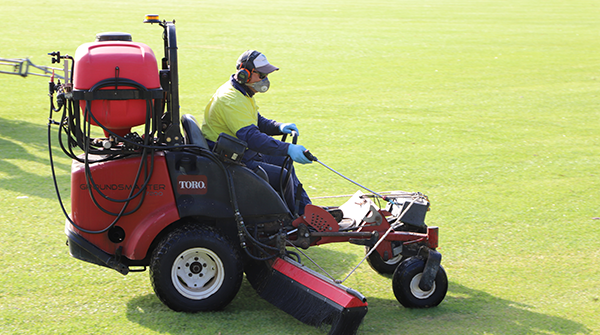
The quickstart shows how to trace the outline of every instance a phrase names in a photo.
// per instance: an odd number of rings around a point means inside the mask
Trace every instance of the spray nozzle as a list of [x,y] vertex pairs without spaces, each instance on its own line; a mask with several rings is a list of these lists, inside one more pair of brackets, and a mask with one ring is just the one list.
[[47,54],[51,56],[52,56],[52,64],[56,63],[60,63],[61,55],[60,56],[60,51],[56,51],[58,52],[52,52]]

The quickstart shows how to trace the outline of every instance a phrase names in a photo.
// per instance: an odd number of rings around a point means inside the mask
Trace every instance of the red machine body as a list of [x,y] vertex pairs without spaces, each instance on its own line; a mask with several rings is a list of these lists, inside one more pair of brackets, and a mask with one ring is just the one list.
[[[126,205],[125,212],[133,211],[133,213],[124,216],[116,223],[116,227],[120,227],[127,238],[127,243],[115,243],[115,240],[111,241],[111,234],[89,234],[74,228],[80,235],[93,244],[107,253],[114,254],[121,246],[123,255],[132,260],[139,260],[145,257],[150,244],[160,231],[173,222],[180,220],[169,175],[163,152],[157,152],[154,157],[153,173],[144,187],[144,173],[142,172],[136,183],[133,184],[141,162],[141,157],[135,157],[94,164],[90,165],[90,174],[95,185],[90,188],[92,181],[86,181],[85,165],[76,161],[72,162],[71,183],[71,203],[72,207],[71,218],[82,229],[97,231],[106,228],[115,220],[116,216],[108,214],[101,209],[118,214]],[[129,203],[110,201],[103,197],[98,190],[108,197],[121,200],[139,193],[137,197],[133,198]],[[148,157],[147,162],[149,168],[152,158]]]
[[[367,239],[373,236],[380,238],[379,234],[383,234],[389,230],[391,226],[387,219],[392,214],[384,210],[377,209],[376,214],[371,212],[371,216],[377,215],[378,219],[371,223],[362,224],[359,228],[352,232],[341,232],[339,224],[326,210],[321,207],[312,205],[307,205],[305,209],[305,214],[297,218],[292,224],[297,228],[301,225],[309,226],[316,230],[310,234],[314,238],[310,240],[297,236],[300,245],[304,247],[320,245],[331,243],[344,242],[348,242],[354,239]],[[414,243],[421,243],[432,249],[438,248],[438,227],[427,227],[427,231],[422,233],[399,231],[391,230],[377,248],[378,252],[383,255],[386,251],[389,256],[393,254],[391,242],[396,241],[405,242],[409,244]],[[372,235],[377,231],[378,235]]]
[[[102,41],[82,44],[77,50],[74,58],[75,66],[73,76],[74,90],[88,90],[103,80],[108,79],[120,78],[132,80],[149,89],[157,89],[161,87],[159,78],[157,60],[152,50],[146,44],[127,41]],[[91,112],[97,121],[121,137],[131,132],[131,128],[145,123],[147,107],[145,100],[96,100],[91,103]],[[83,113],[85,114],[86,102],[81,100],[80,105]],[[104,89],[113,89],[116,87],[108,87]],[[95,121],[91,120],[92,124],[97,125]]]

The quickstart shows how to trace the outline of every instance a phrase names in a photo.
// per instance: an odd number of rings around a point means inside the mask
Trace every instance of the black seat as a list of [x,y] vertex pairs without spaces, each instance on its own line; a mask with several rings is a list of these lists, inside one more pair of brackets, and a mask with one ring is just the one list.
[[181,118],[181,122],[184,132],[185,144],[189,144],[196,145],[205,149],[209,149],[207,142],[200,129],[196,120],[193,115],[189,114],[184,114]]
[[[210,150],[206,140],[203,135],[201,129],[200,129],[194,116],[190,114],[184,114],[181,118],[181,122],[184,132],[185,144],[190,144],[199,146],[206,149]],[[258,166],[253,172],[263,179],[267,182],[270,182],[266,171],[262,167]]]

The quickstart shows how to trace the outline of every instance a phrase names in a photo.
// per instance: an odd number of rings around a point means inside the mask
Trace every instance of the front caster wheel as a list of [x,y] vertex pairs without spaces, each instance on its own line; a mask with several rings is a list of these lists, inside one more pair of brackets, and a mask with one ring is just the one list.
[[192,225],[187,225],[173,231],[164,238],[153,252],[150,265],[150,277],[155,293],[164,304],[175,311],[192,312],[215,310],[221,309],[231,302],[239,290],[243,276],[243,265],[237,249],[234,245],[216,231],[207,227]]
[[447,293],[448,285],[447,277],[444,269],[440,266],[436,276],[431,290],[427,291],[423,291],[419,286],[420,281],[425,267],[425,261],[416,257],[412,257],[403,261],[396,270],[393,275],[392,285],[394,294],[396,298],[404,307],[411,308],[424,308],[437,306],[441,303]]

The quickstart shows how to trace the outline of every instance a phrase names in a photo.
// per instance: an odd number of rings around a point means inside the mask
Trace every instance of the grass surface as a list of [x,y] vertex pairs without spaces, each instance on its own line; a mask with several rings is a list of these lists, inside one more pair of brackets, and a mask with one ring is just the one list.
[[[440,249],[450,282],[448,296],[438,308],[422,310],[402,309],[391,292],[391,278],[378,275],[364,263],[345,284],[368,296],[369,309],[358,334],[600,334],[600,219],[600,131],[600,8],[597,1],[517,0],[499,1],[387,0],[364,2],[350,0],[254,1],[250,7],[231,0],[144,2],[117,1],[64,3],[34,0],[0,4],[4,18],[10,22],[0,36],[0,58],[28,57],[38,65],[51,65],[46,53],[59,50],[72,55],[79,45],[93,40],[97,32],[126,30],[161,54],[160,27],[141,24],[144,13],[159,13],[163,19],[176,19],[179,45],[181,110],[199,117],[212,93],[233,72],[235,59],[246,49],[259,49],[281,70],[271,76],[272,90],[257,97],[263,116],[299,125],[302,144],[328,165],[372,189],[422,191],[433,201],[427,224],[440,226]],[[174,313],[159,302],[152,290],[146,272],[126,275],[71,259],[64,243],[64,220],[53,189],[46,145],[47,79],[0,75],[0,252],[0,333],[195,334],[323,334],[259,299],[246,280],[234,301],[222,312],[194,314]],[[298,167],[298,173],[312,197],[353,193],[357,188],[316,164]],[[312,255],[337,278],[343,277],[363,258],[361,247],[339,244],[310,249]],[[55,150],[59,184],[68,207],[70,162]]]

